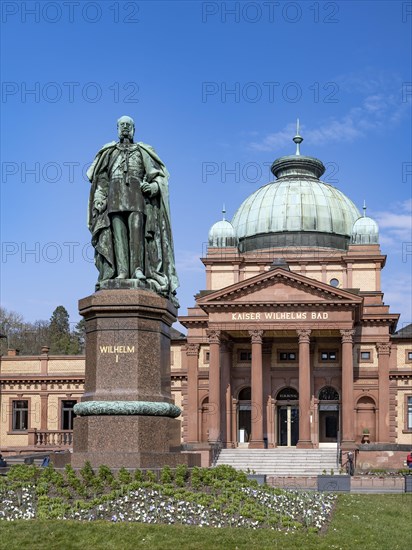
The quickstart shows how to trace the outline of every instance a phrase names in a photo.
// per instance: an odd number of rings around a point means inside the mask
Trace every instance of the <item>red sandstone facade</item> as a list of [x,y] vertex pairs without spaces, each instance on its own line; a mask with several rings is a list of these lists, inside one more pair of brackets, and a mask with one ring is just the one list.
[[[366,438],[379,443],[412,443],[410,420],[412,385],[411,354],[404,341],[392,337],[399,316],[390,312],[380,288],[380,271],[386,261],[377,244],[365,246],[350,245],[347,251],[314,249],[296,252],[264,250],[242,255],[236,248],[209,248],[204,261],[207,274],[207,289],[197,296],[196,303],[179,321],[188,329],[183,368],[187,373],[187,391],[184,396],[184,440],[195,449],[216,441],[227,447],[247,446],[253,448],[288,446],[311,448],[340,440],[343,448],[352,448]],[[283,267],[271,267],[275,253],[287,262]],[[340,282],[338,288],[327,284],[332,276]],[[231,283],[218,289],[223,279]]]

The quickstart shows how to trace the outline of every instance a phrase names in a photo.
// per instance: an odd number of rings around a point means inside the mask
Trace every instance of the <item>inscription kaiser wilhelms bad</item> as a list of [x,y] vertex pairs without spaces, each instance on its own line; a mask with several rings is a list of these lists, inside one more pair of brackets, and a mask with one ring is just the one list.
[[243,313],[231,313],[231,320],[237,320],[235,321],[244,320],[255,320],[259,321],[268,320],[326,320],[330,318],[328,312],[247,312]]

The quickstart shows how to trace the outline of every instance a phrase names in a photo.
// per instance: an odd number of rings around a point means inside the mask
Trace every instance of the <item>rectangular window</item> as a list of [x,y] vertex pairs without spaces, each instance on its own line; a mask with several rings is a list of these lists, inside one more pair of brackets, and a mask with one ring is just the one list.
[[408,351],[407,354],[408,361],[412,361],[412,351]]
[[297,356],[296,352],[279,352],[279,360],[282,361],[296,361],[297,357]]
[[252,357],[252,353],[251,351],[241,350],[239,352],[239,360],[243,362],[247,362],[251,361]]
[[407,401],[407,428],[408,430],[412,430],[412,396],[408,396]]
[[335,351],[321,351],[320,353],[320,357],[321,361],[337,361],[337,352]]
[[208,351],[204,351],[204,363],[206,364],[210,362],[210,352]]
[[61,403],[61,422],[62,430],[73,430],[73,420],[76,415],[73,410],[74,406],[77,402],[76,400],[63,400]]
[[12,402],[12,431],[26,431],[28,428],[28,415],[29,411],[28,406],[28,400],[17,400]]
[[361,359],[364,360],[370,360],[371,358],[371,352],[367,351],[362,351],[360,355]]

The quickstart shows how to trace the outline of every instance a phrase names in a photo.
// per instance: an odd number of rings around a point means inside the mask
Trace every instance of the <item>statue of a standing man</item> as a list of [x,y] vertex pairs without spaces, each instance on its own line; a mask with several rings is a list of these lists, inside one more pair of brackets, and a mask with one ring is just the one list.
[[95,261],[99,274],[96,289],[107,288],[146,288],[172,300],[177,306],[177,301],[175,296],[178,282],[175,266],[170,217],[168,186],[168,171],[152,147],[141,142],[137,143],[133,142],[135,127],[133,119],[124,115],[117,122],[119,142],[112,142],[102,147],[87,173],[92,185],[90,195],[88,225],[92,235],[92,243],[95,249]]

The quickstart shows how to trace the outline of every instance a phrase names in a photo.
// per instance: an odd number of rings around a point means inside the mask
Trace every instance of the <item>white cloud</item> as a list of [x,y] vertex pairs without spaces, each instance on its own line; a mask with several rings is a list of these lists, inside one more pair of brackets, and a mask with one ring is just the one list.
[[249,145],[254,149],[264,151],[272,150],[281,147],[290,140],[291,136],[295,134],[296,130],[296,126],[293,124],[288,124],[284,129],[272,134],[268,135],[259,142],[253,142]]
[[180,250],[175,252],[176,262],[176,267],[177,273],[192,272],[204,272],[204,267],[200,259],[199,251],[196,252],[184,250]]
[[373,213],[373,217],[378,223],[381,233],[380,240],[381,244],[396,245],[402,246],[402,242],[412,242],[412,202],[411,198],[404,201],[396,203],[390,210],[384,211],[378,211]]
[[[400,77],[392,74],[390,78],[381,74],[376,77],[364,75],[362,77],[357,75],[341,76],[335,79],[342,91],[346,93],[357,92],[359,96],[357,106],[350,108],[347,113],[339,118],[331,117],[323,122],[316,128],[302,128],[306,144],[319,145],[336,142],[351,142],[365,137],[372,131],[386,131],[390,125],[394,125],[406,114],[410,112],[410,103],[402,101],[402,83]],[[266,151],[272,150],[284,145],[295,132],[294,124],[289,124],[281,130],[263,137],[250,143],[250,147],[255,150]]]

